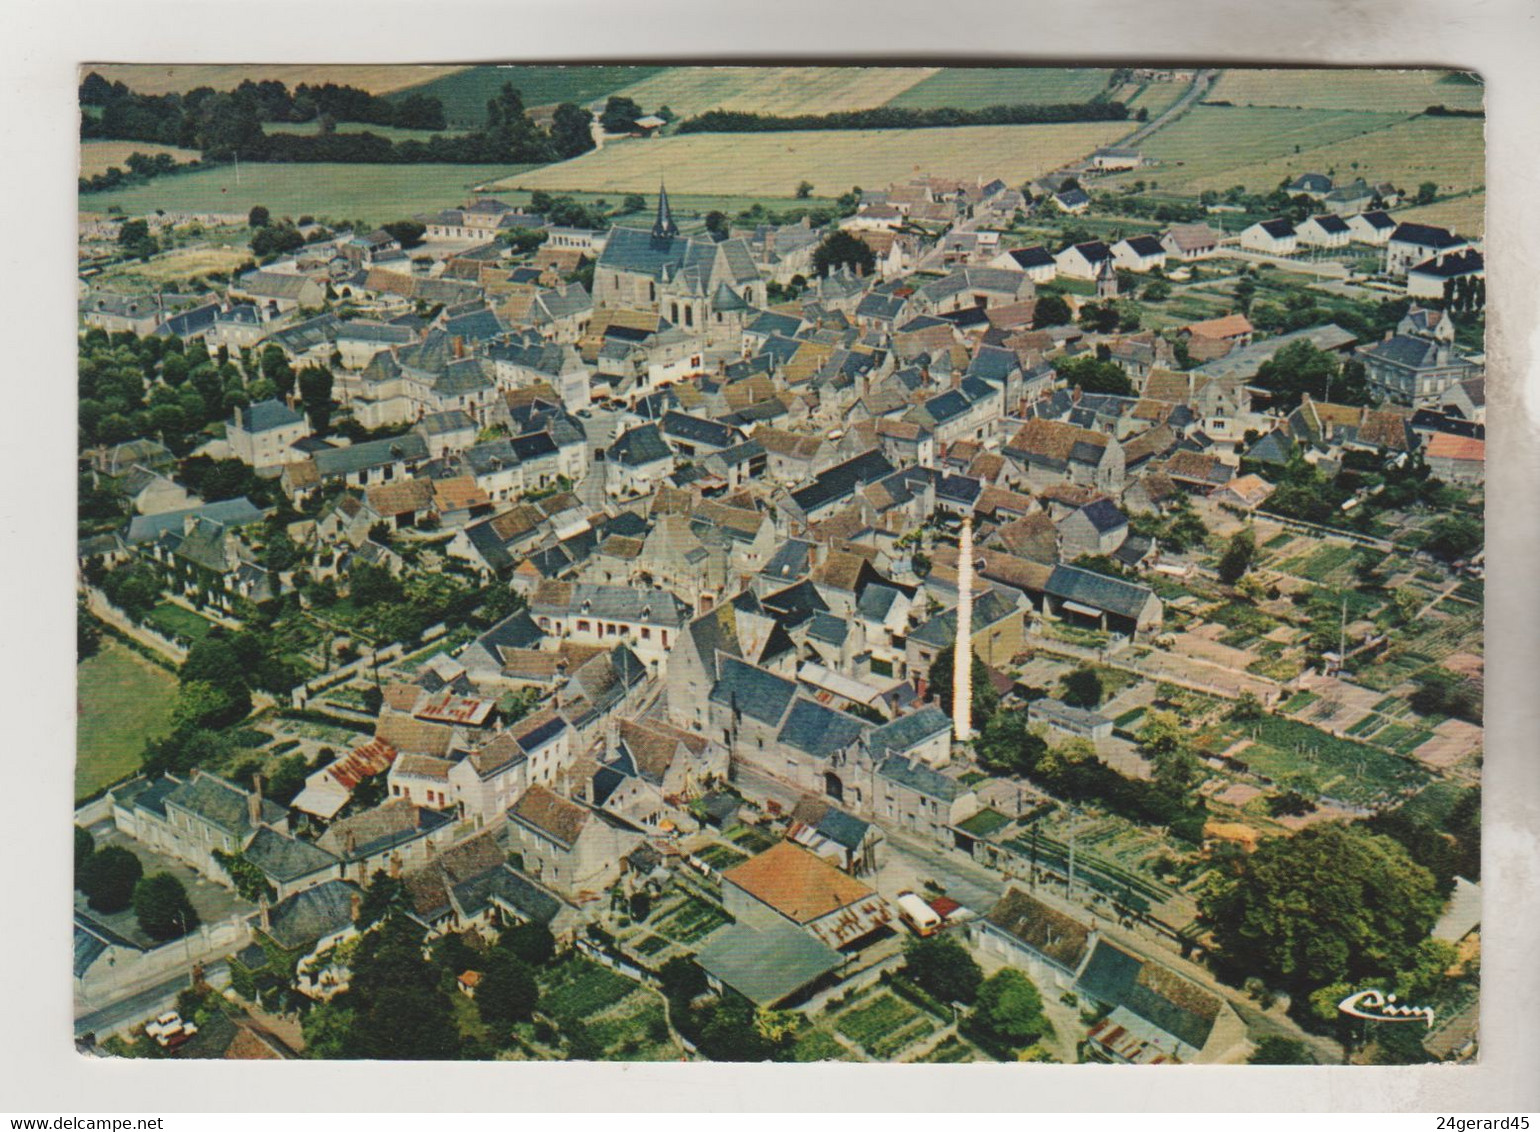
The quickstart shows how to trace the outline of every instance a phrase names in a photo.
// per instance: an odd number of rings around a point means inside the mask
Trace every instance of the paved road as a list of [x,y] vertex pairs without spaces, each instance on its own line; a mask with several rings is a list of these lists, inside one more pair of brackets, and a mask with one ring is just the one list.
[[[174,1005],[178,993],[190,986],[190,971],[180,971],[157,984],[121,1000],[77,1017],[74,1024],[75,1034],[94,1033],[99,1041],[115,1033],[124,1031],[151,1018]],[[205,968],[205,981],[214,986],[223,986],[228,980],[228,965],[222,961]]]

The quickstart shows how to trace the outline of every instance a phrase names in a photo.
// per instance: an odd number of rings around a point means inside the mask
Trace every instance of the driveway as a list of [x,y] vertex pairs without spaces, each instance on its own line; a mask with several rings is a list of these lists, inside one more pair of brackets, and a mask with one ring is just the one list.
[[[248,916],[257,911],[256,907],[230,890],[203,877],[186,865],[117,831],[110,823],[101,823],[91,829],[98,850],[112,844],[128,849],[138,857],[147,876],[159,872],[169,872],[181,881],[201,921],[206,924],[222,923],[237,915]],[[76,907],[86,911],[92,918],[141,945],[152,948],[158,945],[142,932],[132,908],[108,916],[87,908],[84,896],[75,893]]]

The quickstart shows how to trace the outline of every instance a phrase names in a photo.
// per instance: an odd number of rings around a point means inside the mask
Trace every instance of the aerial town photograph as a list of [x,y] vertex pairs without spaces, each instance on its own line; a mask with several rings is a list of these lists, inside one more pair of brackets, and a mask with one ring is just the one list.
[[79,1053],[96,1058],[1374,1066],[1473,1062],[1479,1055],[1485,547],[1485,89],[1467,71],[1194,67],[100,64],[79,68],[73,1034]]

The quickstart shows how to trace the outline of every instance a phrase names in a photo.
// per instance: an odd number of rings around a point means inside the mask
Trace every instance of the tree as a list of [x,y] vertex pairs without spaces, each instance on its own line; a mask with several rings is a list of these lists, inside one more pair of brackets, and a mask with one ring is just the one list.
[[1438,187],[1436,182],[1426,181],[1419,184],[1415,199],[1415,204],[1424,205],[1432,204],[1436,199]]
[[1278,1035],[1266,1035],[1259,1040],[1253,1052],[1248,1059],[1248,1064],[1259,1065],[1312,1065],[1317,1063],[1305,1043],[1296,1039],[1291,1039]]
[[1398,842],[1354,826],[1332,823],[1309,827],[1293,837],[1267,839],[1242,862],[1236,874],[1208,890],[1200,899],[1201,918],[1212,930],[1226,964],[1296,993],[1304,993],[1328,983],[1392,976],[1409,965],[1440,912],[1442,903],[1432,873],[1414,862]]
[[952,936],[934,935],[927,937],[911,937],[904,942],[905,971],[920,987],[944,1003],[958,1002],[971,1003],[976,999],[983,976],[981,969],[966,948]]
[[[972,691],[972,722],[976,730],[982,727],[998,706],[999,697],[988,677],[988,671],[982,660],[974,653],[972,659],[971,679]],[[953,672],[955,652],[954,646],[948,645],[939,652],[929,668],[928,678],[931,694],[936,697],[945,713],[951,714],[953,699]]]
[[405,887],[399,878],[390,876],[383,870],[377,870],[372,876],[362,895],[355,924],[361,932],[388,917],[405,905]]
[[612,95],[608,98],[600,119],[603,129],[608,133],[629,133],[635,126],[637,119],[644,116],[641,106],[634,100],[628,97]]
[[77,881],[79,889],[87,898],[89,906],[96,911],[109,914],[125,910],[133,903],[135,887],[143,875],[142,865],[136,855],[122,846],[108,846],[93,853],[84,864]]
[[868,275],[874,270],[876,261],[875,253],[866,243],[846,230],[836,230],[828,235],[814,250],[813,265],[819,277],[826,277],[832,271],[842,266],[849,266],[861,275]]
[[1249,528],[1235,532],[1218,564],[1218,576],[1224,584],[1234,585],[1249,569],[1255,556],[1255,536]]
[[88,862],[95,850],[94,838],[88,830],[76,825],[74,831],[73,859],[76,888],[80,887],[79,883],[83,867]]
[[426,225],[416,220],[405,219],[382,225],[382,229],[398,241],[403,250],[412,248],[420,244],[426,231]]
[[318,433],[325,433],[329,428],[332,405],[333,375],[328,367],[318,364],[310,364],[300,371],[297,378],[301,398],[312,425]]
[[1039,293],[1033,312],[1033,328],[1038,329],[1069,324],[1072,319],[1072,312],[1068,303],[1061,295],[1050,293]]
[[96,654],[99,649],[101,636],[98,624],[87,608],[85,601],[82,599],[77,602],[76,626],[77,630],[77,661],[84,660]]
[[1065,675],[1062,680],[1064,702],[1073,706],[1089,709],[1094,709],[1100,705],[1104,691],[1100,676],[1095,670],[1087,667],[1081,667]]
[[549,963],[555,954],[555,939],[547,926],[531,921],[504,929],[497,940],[497,949],[505,951],[530,967],[539,967]]
[[529,1020],[538,1000],[538,990],[531,968],[506,950],[494,949],[484,960],[485,971],[476,989],[476,1002],[482,1020],[505,1031],[516,1022]]
[[180,880],[170,872],[159,872],[143,878],[135,885],[132,898],[136,917],[141,928],[153,939],[164,940],[179,938],[198,926],[199,918]]
[[810,199],[815,186],[810,181],[802,180],[797,186],[795,192],[796,199]]
[[1231,718],[1244,722],[1254,721],[1262,718],[1266,712],[1259,698],[1253,693],[1249,691],[1243,691],[1237,699],[1235,706],[1231,712]]
[[1429,538],[1424,544],[1423,549],[1441,559],[1451,561],[1468,558],[1483,545],[1484,534],[1481,522],[1476,519],[1455,515],[1448,515],[1440,518],[1429,528]]
[[1048,749],[1046,741],[1030,729],[1026,713],[1021,710],[1002,710],[996,712],[985,722],[975,743],[975,752],[981,766],[990,772],[1023,775],[1031,775]]
[[1126,373],[1116,363],[1100,360],[1092,356],[1086,355],[1071,359],[1061,358],[1055,361],[1054,366],[1060,378],[1087,393],[1101,393],[1119,396],[1131,396],[1134,392],[1132,384]]
[[594,148],[591,126],[591,114],[578,105],[569,102],[559,104],[554,112],[550,132],[551,139],[560,157],[565,159],[577,156]]
[[306,1057],[318,1059],[342,1059],[347,1057],[351,1033],[356,1023],[356,1012],[344,1005],[345,1000],[318,1003],[303,1014],[302,1023]]
[[248,226],[254,229],[267,227],[270,222],[270,211],[266,206],[256,205],[251,208],[248,217]]
[[1093,333],[1108,334],[1118,330],[1123,319],[1116,303],[1110,300],[1106,302],[1081,304],[1079,324],[1088,331]]
[[1171,283],[1163,279],[1154,279],[1143,288],[1141,296],[1145,301],[1154,302],[1159,302],[1170,298],[1172,291]]
[[192,680],[181,685],[173,714],[173,725],[180,731],[224,727],[243,718],[251,711],[251,695],[245,688],[227,689],[206,681]]
[[1140,748],[1152,756],[1162,756],[1182,748],[1186,732],[1179,716],[1173,712],[1156,710],[1148,714],[1144,725],[1137,734]]
[[719,242],[726,239],[729,234],[729,223],[726,214],[718,210],[711,210],[705,216],[705,227],[709,234]]
[[697,1045],[701,1052],[714,1061],[746,1062],[771,1060],[779,1050],[778,1044],[763,1034],[755,1024],[757,1012],[750,1002],[734,991],[698,1010],[703,1020],[699,1028]]
[[1030,1045],[1051,1029],[1042,1011],[1042,999],[1036,987],[1025,974],[1012,968],[1004,968],[983,982],[980,988],[973,1020],[980,1030],[993,1039],[1012,1048],[1022,1048]]

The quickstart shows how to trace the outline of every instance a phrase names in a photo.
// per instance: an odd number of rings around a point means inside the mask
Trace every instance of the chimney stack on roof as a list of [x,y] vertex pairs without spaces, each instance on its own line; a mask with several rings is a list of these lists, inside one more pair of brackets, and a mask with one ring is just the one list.
[[271,930],[269,902],[265,890],[259,896],[259,920],[262,930],[267,931]]
[[248,796],[248,811],[250,824],[254,827],[260,824],[262,819],[262,778],[260,774],[254,774],[252,779],[253,787],[251,792]]

